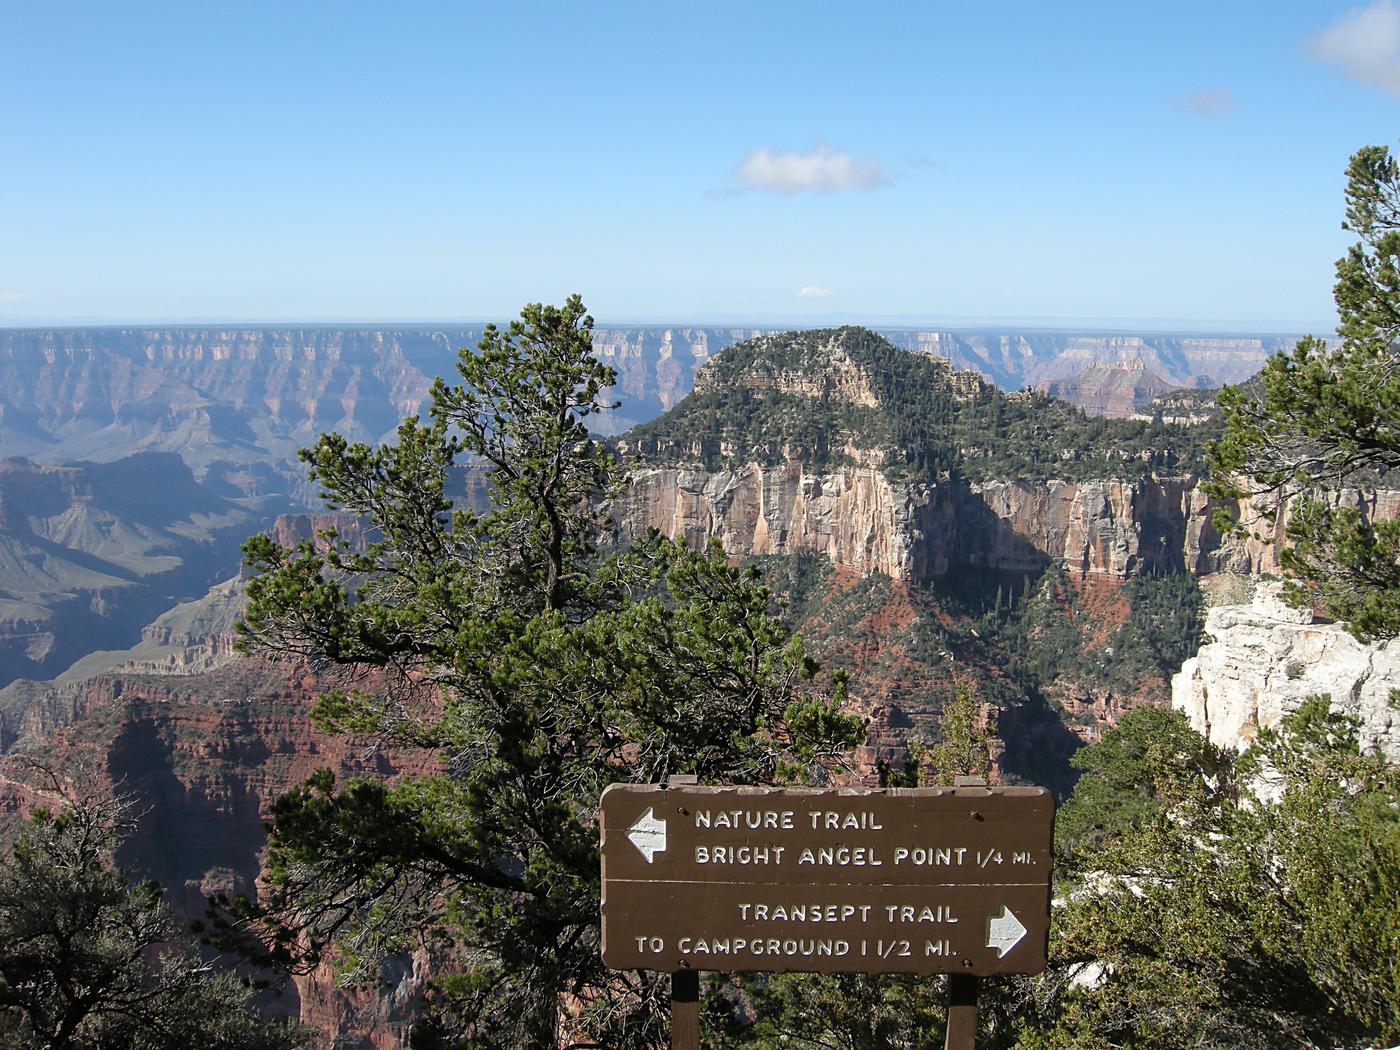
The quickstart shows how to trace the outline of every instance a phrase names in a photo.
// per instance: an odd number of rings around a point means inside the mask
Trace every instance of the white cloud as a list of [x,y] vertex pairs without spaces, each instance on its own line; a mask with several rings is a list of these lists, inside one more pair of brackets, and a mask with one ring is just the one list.
[[30,293],[11,290],[0,289],[0,305],[12,305],[29,301],[32,297]]
[[798,292],[798,297],[806,299],[818,299],[828,297],[832,295],[832,289],[820,286],[808,285],[801,288]]
[[1309,41],[1309,52],[1316,60],[1339,67],[1346,75],[1395,95],[1400,95],[1400,11],[1391,0],[1378,0],[1367,6],[1354,8]]
[[1176,101],[1177,107],[1196,116],[1207,119],[1218,119],[1231,115],[1236,108],[1232,93],[1227,89],[1215,89],[1193,93]]
[[751,151],[734,169],[735,180],[745,189],[769,191],[791,195],[811,191],[823,192],[868,191],[889,185],[891,181],[881,164],[875,161],[862,161],[822,143],[806,154],[789,151],[775,152],[764,147]]

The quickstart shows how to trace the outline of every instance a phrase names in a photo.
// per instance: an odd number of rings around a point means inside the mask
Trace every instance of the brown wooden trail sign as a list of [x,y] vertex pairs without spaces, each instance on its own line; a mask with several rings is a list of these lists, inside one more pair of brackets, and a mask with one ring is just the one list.
[[1054,802],[1042,788],[949,788],[816,790],[613,784],[602,796],[602,958],[615,969],[896,973],[981,975],[1040,972],[1046,966]]

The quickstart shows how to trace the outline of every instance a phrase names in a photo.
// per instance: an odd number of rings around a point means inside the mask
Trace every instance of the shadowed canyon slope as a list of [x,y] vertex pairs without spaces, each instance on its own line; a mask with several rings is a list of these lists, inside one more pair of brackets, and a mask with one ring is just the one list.
[[146,452],[112,462],[42,467],[21,459],[0,459],[0,686],[17,677],[49,678],[95,649],[128,647],[139,638],[142,627],[179,600],[197,597],[236,567],[240,540],[267,521],[262,500],[232,499],[197,481],[180,456],[167,452]]
[[[196,675],[157,675],[120,671],[41,690],[15,725],[20,734],[13,751],[0,757],[0,839],[35,805],[51,804],[27,759],[33,753],[52,769],[82,769],[139,800],[142,816],[138,832],[124,844],[118,859],[137,873],[160,881],[169,900],[188,918],[203,918],[209,895],[252,892],[262,869],[262,853],[273,802],[319,769],[332,769],[340,778],[353,775],[392,778],[430,771],[432,759],[420,753],[377,748],[372,740],[325,736],[312,729],[308,711],[315,694],[327,685],[303,667],[242,658]],[[404,1046],[423,978],[409,959],[400,968],[385,967],[383,987],[349,991],[336,987],[329,966],[297,979],[265,1004],[270,1012],[297,1016],[336,1037],[335,1046],[347,1050],[384,1050]],[[4,707],[10,689],[0,691],[0,714]]]

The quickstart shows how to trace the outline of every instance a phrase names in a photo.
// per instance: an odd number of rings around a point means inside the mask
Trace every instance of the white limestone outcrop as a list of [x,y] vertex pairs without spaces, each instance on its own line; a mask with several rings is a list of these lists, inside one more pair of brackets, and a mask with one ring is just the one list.
[[1392,761],[1400,761],[1400,708],[1391,703],[1391,690],[1400,690],[1400,640],[1379,644],[1362,644],[1337,623],[1314,623],[1309,612],[1292,608],[1280,601],[1278,583],[1260,583],[1251,604],[1216,607],[1208,612],[1205,629],[1207,641],[1172,680],[1172,704],[1187,714],[1193,726],[1217,745],[1240,749],[1247,747],[1261,729],[1272,727],[1314,695],[1330,694],[1333,709],[1359,719],[1362,749],[1379,749]]
[[712,471],[683,467],[635,469],[629,487],[612,509],[629,533],[640,536],[650,527],[698,546],[710,537],[719,537],[729,552],[750,555],[813,553],[824,555],[835,564],[905,580],[926,579],[947,572],[947,555],[937,540],[949,530],[932,521],[941,510],[934,485],[895,485],[876,467],[854,466],[823,473],[809,473],[795,459],[769,468],[750,463],[739,468]]

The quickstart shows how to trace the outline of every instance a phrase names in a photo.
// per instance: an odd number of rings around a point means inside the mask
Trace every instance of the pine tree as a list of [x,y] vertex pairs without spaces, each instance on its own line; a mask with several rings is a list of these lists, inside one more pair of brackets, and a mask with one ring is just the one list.
[[[1345,227],[1360,238],[1337,264],[1334,294],[1340,318],[1338,347],[1311,337],[1301,340],[1291,354],[1274,355],[1254,382],[1220,391],[1227,431],[1211,452],[1215,494],[1234,500],[1249,496],[1267,522],[1284,515],[1288,544],[1281,558],[1291,578],[1284,594],[1297,605],[1319,604],[1325,613],[1345,621],[1360,639],[1395,637],[1400,631],[1400,522],[1373,520],[1358,493],[1385,481],[1400,463],[1400,281],[1400,169],[1385,147],[1365,147],[1350,158]],[[1220,525],[1239,528],[1220,513]]]
[[[756,569],[731,566],[717,546],[698,552],[655,535],[607,552],[602,499],[620,479],[613,458],[586,429],[615,375],[591,355],[591,320],[576,295],[561,308],[531,305],[504,331],[490,326],[477,349],[460,352],[457,385],[435,384],[430,420],[406,419],[394,443],[371,448],[328,434],[303,455],[331,505],[360,516],[372,538],[362,551],[331,535],[286,552],[265,536],[248,541],[247,555],[260,574],[250,581],[245,648],[343,670],[348,684],[319,698],[314,716],[321,727],[426,749],[436,757],[439,775],[336,783],[324,772],[277,803],[268,856],[272,895],[243,920],[262,930],[270,955],[308,965],[332,950],[349,978],[372,979],[381,958],[420,947],[455,963],[434,977],[431,1014],[417,1034],[422,1046],[547,1047],[575,1034],[612,1047],[660,1047],[667,1041],[666,977],[604,970],[598,955],[598,797],[610,781],[656,782],[680,772],[717,784],[820,778],[826,760],[854,742],[861,724],[840,712],[841,688],[823,694],[807,685],[816,667],[774,617]],[[478,515],[452,499],[448,486],[456,471],[474,464],[489,473],[492,509]],[[368,670],[375,686],[355,688]]]
[[1051,968],[1034,982],[1033,1008],[1021,1016],[1018,1050],[1121,1047],[1127,1050],[1246,1050],[1392,1045],[1400,1034],[1400,768],[1359,749],[1357,727],[1318,696],[1274,729],[1264,730],[1243,757],[1213,749],[1177,712],[1141,707],[1075,759],[1085,773],[1057,818],[1058,886],[1052,925]]
[[57,808],[36,810],[0,865],[0,1044],[13,1050],[192,1050],[293,1050],[311,1045],[310,1034],[297,1026],[258,1018],[250,1009],[251,988],[201,956],[153,882],[134,881],[113,859],[118,843],[134,827],[130,801],[93,789],[71,790],[54,776],[46,786],[68,792]]

